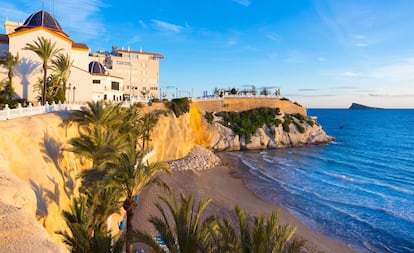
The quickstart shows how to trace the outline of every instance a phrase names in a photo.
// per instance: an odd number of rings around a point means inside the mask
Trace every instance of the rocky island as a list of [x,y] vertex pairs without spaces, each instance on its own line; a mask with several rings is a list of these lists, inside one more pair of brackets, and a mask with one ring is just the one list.
[[372,107],[356,103],[352,103],[350,107],[347,109],[356,110],[371,110],[384,109],[382,108]]

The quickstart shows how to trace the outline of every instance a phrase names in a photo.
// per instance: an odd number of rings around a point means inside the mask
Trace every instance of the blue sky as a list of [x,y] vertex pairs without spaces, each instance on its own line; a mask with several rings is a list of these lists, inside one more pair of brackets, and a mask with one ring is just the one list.
[[[210,93],[215,88],[245,88],[254,85],[259,89],[263,87],[280,87],[282,95],[309,108],[320,108],[329,107],[340,108],[347,107],[353,102],[382,107],[414,107],[414,0],[348,0],[344,1],[332,0],[298,0],[294,1],[280,0],[209,0],[205,1],[155,0],[151,1],[133,0],[113,1],[101,0],[49,1],[44,0],[44,9],[53,14],[74,41],[86,43],[93,51],[111,49],[112,45],[136,50],[140,48],[148,52],[156,52],[164,55],[160,68],[160,85],[162,90],[172,94],[178,88],[182,93],[201,96],[204,89]],[[42,1],[24,0],[0,0],[0,20],[24,21],[30,14],[42,9]]]

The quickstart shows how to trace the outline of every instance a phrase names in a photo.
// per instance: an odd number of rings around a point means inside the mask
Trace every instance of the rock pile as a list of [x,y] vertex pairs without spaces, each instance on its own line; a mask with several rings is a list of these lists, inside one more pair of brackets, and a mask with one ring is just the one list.
[[168,162],[171,167],[172,171],[181,171],[192,170],[197,171],[210,169],[221,164],[221,159],[208,149],[198,145],[195,145],[193,149],[182,159],[177,160]]

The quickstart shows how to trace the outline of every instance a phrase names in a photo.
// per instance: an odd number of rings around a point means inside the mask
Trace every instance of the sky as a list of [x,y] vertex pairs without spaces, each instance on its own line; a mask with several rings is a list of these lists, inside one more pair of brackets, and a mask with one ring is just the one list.
[[[54,16],[73,41],[86,43],[93,52],[100,50],[111,50],[113,44],[121,48],[159,53],[166,57],[160,61],[160,89],[169,95],[179,91],[181,95],[202,96],[204,90],[211,94],[215,88],[230,88],[249,89],[253,86],[260,90],[266,87],[279,87],[282,95],[308,108],[347,108],[354,102],[372,106],[390,108],[414,108],[414,0],[345,0],[212,0],[198,1],[168,0],[124,0],[120,1],[96,0],[51,1],[15,0],[0,0],[0,21],[9,20],[22,22],[33,13],[43,8]],[[2,26],[0,33],[5,33]]]

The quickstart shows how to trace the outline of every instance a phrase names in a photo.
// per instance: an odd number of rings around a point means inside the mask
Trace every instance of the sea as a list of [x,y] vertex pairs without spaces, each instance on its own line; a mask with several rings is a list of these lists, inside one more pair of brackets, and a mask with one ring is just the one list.
[[359,110],[337,109],[308,109],[308,115],[318,117],[318,122],[328,134],[334,137],[335,141],[331,144],[259,151],[243,151],[230,153],[241,158],[247,169],[242,173],[247,186],[263,198],[283,206],[313,230],[350,247],[357,252],[414,252],[414,109]]

